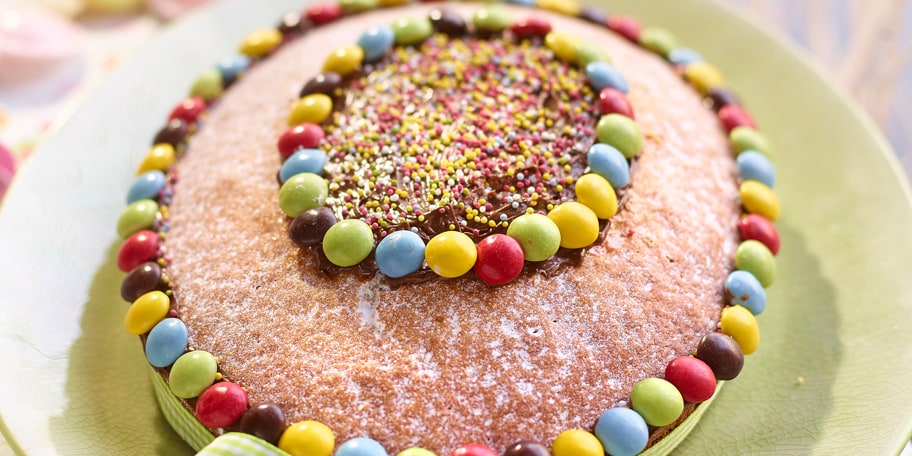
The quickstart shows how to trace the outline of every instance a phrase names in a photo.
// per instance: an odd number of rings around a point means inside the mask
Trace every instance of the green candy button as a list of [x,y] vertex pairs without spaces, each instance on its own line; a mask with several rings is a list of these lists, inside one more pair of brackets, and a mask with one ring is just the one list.
[[378,0],[340,0],[339,4],[345,12],[349,13],[353,13],[362,12],[377,8],[379,3]]
[[431,22],[425,18],[410,18],[402,18],[394,22],[391,27],[394,33],[395,41],[396,45],[415,45],[420,43],[427,39],[432,34],[433,30]]
[[150,228],[154,223],[156,217],[159,211],[159,206],[154,200],[148,199],[141,199],[129,205],[120,216],[117,225],[117,231],[120,237],[125,239],[132,234],[144,229]]
[[589,64],[595,62],[600,62],[611,63],[611,59],[608,53],[604,49],[597,45],[592,43],[587,42],[585,43],[581,43],[576,49],[576,63],[580,68],[584,68]]
[[310,173],[302,173],[294,176],[287,180],[282,186],[279,193],[279,204],[282,211],[287,215],[291,217],[295,217],[308,210],[318,207],[323,206],[328,196],[328,185],[325,179],[316,174]]
[[374,246],[374,237],[370,226],[359,220],[348,219],[340,221],[331,227],[324,236],[323,243],[323,251],[329,261],[340,267],[347,267],[359,264],[370,254]]
[[220,72],[215,69],[210,69],[197,77],[191,87],[190,95],[202,98],[208,102],[218,98],[222,95],[223,89],[223,80]]
[[629,159],[638,155],[643,145],[643,136],[637,124],[630,118],[620,114],[613,113],[601,117],[596,128],[599,142],[611,145],[622,153],[624,157]]
[[640,45],[649,50],[665,58],[673,49],[678,47],[677,39],[668,31],[661,28],[650,27],[643,30],[640,35],[639,40]]
[[215,381],[217,370],[217,362],[214,356],[204,351],[197,350],[186,353],[179,358],[173,365],[168,380],[172,393],[176,396],[182,398],[193,398],[198,396]]
[[648,378],[636,383],[630,395],[632,408],[640,414],[649,425],[658,427],[668,425],[676,421],[683,411],[684,402],[680,393],[674,385],[664,379],[654,378]]
[[774,282],[777,274],[777,269],[775,259],[770,250],[761,242],[754,240],[746,240],[740,244],[736,251],[735,260],[736,269],[747,271],[754,275],[763,287],[768,287]]
[[740,126],[735,128],[730,132],[729,136],[733,149],[737,155],[746,150],[754,150],[759,152],[768,157],[770,156],[770,149],[767,140],[761,133],[754,129],[746,126]]
[[500,32],[511,26],[514,22],[512,17],[507,10],[500,6],[486,6],[476,10],[472,17],[473,23],[477,29],[489,32]]

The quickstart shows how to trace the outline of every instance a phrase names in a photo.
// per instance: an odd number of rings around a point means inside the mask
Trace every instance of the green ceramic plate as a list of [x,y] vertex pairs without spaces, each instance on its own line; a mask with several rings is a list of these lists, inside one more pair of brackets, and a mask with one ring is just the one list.
[[[707,0],[620,0],[603,3],[610,11],[635,14],[645,23],[666,27],[721,68],[775,145],[780,184],[776,187],[786,207],[779,226],[783,239],[779,281],[772,287],[769,308],[760,318],[764,340],[738,380],[728,385],[678,452],[682,454],[885,454],[898,452],[912,430],[912,283],[912,207],[909,189],[888,146],[869,120],[807,59],[749,21]],[[301,0],[241,1],[223,2],[174,26],[139,57],[125,65],[96,92],[27,165],[15,183],[0,214],[0,426],[13,449],[30,454],[180,454],[188,452],[158,413],[139,343],[120,329],[125,307],[116,288],[122,276],[114,264],[119,243],[113,228],[124,205],[123,197],[149,138],[174,102],[182,97],[194,76],[231,49],[248,30],[272,24],[281,13],[300,4]]]

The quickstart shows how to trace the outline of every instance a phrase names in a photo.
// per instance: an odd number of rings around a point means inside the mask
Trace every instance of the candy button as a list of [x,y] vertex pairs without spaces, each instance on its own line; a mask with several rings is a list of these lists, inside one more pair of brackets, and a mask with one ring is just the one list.
[[395,41],[395,36],[393,30],[389,27],[384,25],[369,27],[358,39],[357,44],[364,50],[364,62],[372,62],[383,58],[393,45]]
[[216,65],[216,69],[220,74],[222,83],[226,86],[233,84],[250,65],[250,60],[247,56],[241,55],[232,55],[220,59]]
[[215,379],[217,371],[217,361],[210,353],[199,350],[184,353],[172,366],[168,380],[172,393],[177,397],[187,399],[197,397],[212,384]]
[[284,182],[296,175],[301,173],[322,174],[324,165],[326,160],[326,153],[320,149],[299,149],[296,153],[289,158],[282,166],[279,173],[280,181]]
[[750,150],[746,150],[739,154],[736,160],[740,176],[744,180],[753,180],[758,181],[770,188],[774,187],[776,175],[774,166],[766,156],[756,151]]
[[425,256],[428,266],[437,274],[443,277],[450,278],[460,277],[473,268],[477,258],[477,252],[476,247],[471,238],[461,232],[447,231],[437,235],[428,242],[425,251]]
[[376,441],[371,438],[357,438],[344,442],[336,451],[335,456],[388,456],[388,454],[384,448]]
[[291,156],[299,149],[303,148],[312,149],[317,148],[325,136],[324,130],[318,125],[311,123],[303,123],[292,128],[284,132],[280,137],[277,144],[281,157],[286,158]]
[[585,66],[585,71],[589,79],[589,83],[595,91],[600,91],[606,88],[612,88],[626,94],[629,90],[628,83],[621,73],[611,64],[603,62],[594,62]]
[[404,5],[412,1],[413,0],[378,0],[381,7],[382,6],[397,6]]
[[126,238],[132,234],[145,229],[152,227],[154,223],[159,210],[158,204],[154,201],[150,199],[141,199],[129,205],[120,216],[117,226],[117,231],[121,238]]
[[598,141],[613,146],[618,150],[627,158],[632,158],[638,155],[643,145],[643,136],[637,124],[630,118],[620,114],[609,114],[601,117],[596,127]]
[[704,60],[698,52],[688,48],[677,48],[670,51],[667,56],[668,61],[672,64],[678,66],[684,66]]
[[152,366],[163,368],[171,365],[183,354],[187,347],[188,343],[188,331],[185,325],[180,319],[174,318],[166,318],[154,326],[150,332],[146,341],[145,347],[145,351],[147,359]]
[[587,42],[579,44],[575,52],[576,54],[576,63],[580,68],[584,68],[588,65],[596,62],[611,63],[612,60],[609,54],[603,48],[596,44]]
[[343,76],[349,75],[359,68],[364,59],[365,54],[361,47],[357,46],[348,46],[337,49],[328,55],[321,70],[325,72],[333,72]]
[[599,95],[598,105],[599,111],[602,115],[617,113],[633,119],[635,118],[633,109],[624,93],[614,88],[609,87],[602,90]]
[[479,278],[486,283],[493,286],[505,284],[517,278],[521,272],[524,264],[524,255],[521,246],[515,239],[503,234],[493,234],[484,238],[477,246],[477,259],[473,270]]
[[248,398],[246,391],[240,386],[231,382],[218,382],[207,388],[199,397],[196,404],[195,413],[200,422],[209,428],[223,428],[229,426],[241,418],[247,408]]
[[612,15],[607,21],[608,28],[630,41],[635,43],[639,42],[640,36],[642,32],[642,26],[633,18],[620,15]]
[[[526,6],[532,6],[532,7],[536,6],[536,0],[505,0],[505,3],[521,5]],[[434,0],[424,0],[427,1],[436,1]]]
[[756,351],[760,340],[759,328],[756,319],[752,313],[744,307],[736,305],[725,308],[722,312],[721,319],[721,332],[732,337],[738,343],[744,355],[749,355]]
[[670,32],[664,29],[652,27],[648,27],[641,32],[639,36],[639,44],[643,47],[663,57],[668,56],[673,49],[678,48],[677,40]]
[[414,448],[409,448],[398,453],[396,456],[437,456],[432,452],[422,448],[412,447]]
[[507,447],[502,456],[551,456],[550,451],[543,445],[537,442],[523,441],[519,441]]
[[343,9],[340,5],[333,3],[324,3],[322,4],[312,4],[306,8],[305,13],[307,19],[316,25],[323,25],[337,20],[341,18],[343,13]]
[[346,13],[357,13],[366,11],[374,9],[378,6],[378,0],[340,0],[339,4]]
[[532,213],[519,216],[510,223],[507,231],[507,235],[517,240],[522,248],[525,260],[534,262],[543,261],[554,255],[560,247],[561,234],[557,225],[545,215]]
[[415,18],[408,17],[398,19],[392,24],[392,28],[395,38],[395,43],[399,45],[414,45],[419,44],[427,39],[432,34],[434,29],[429,19],[425,18]]
[[746,126],[740,126],[731,130],[729,134],[729,138],[733,149],[737,155],[747,150],[754,150],[770,157],[770,149],[767,140],[761,133],[754,129]]
[[312,94],[323,94],[332,97],[336,96],[343,82],[341,75],[331,72],[324,72],[316,75],[305,84],[299,94],[299,97],[303,98]]
[[663,379],[655,378],[648,378],[638,382],[634,387],[630,395],[632,408],[643,417],[647,424],[654,426],[665,426],[674,422],[683,413],[683,399],[680,392],[669,382]]
[[128,272],[145,262],[153,260],[157,257],[160,237],[155,231],[143,230],[131,235],[124,243],[118,253],[118,257],[117,261],[119,269],[124,272]]
[[133,268],[126,276],[123,281],[121,287],[121,295],[124,300],[132,303],[143,294],[157,289],[161,283],[162,275],[162,269],[156,262],[150,261]]
[[167,171],[169,167],[176,162],[176,152],[172,145],[165,143],[161,143],[153,146],[140,164],[137,171],[137,175],[139,175],[152,170]]
[[332,99],[328,96],[323,94],[312,94],[301,98],[293,107],[288,120],[288,125],[295,125],[305,123],[312,123],[319,124],[326,120],[331,114],[333,107]]
[[582,176],[578,179],[575,185],[576,196],[578,201],[592,210],[599,219],[608,219],[614,216],[618,210],[618,203],[616,194],[610,183],[605,179],[599,175],[590,173]]
[[748,180],[741,183],[739,191],[742,203],[747,212],[761,215],[772,221],[778,220],[781,212],[779,200],[774,191],[762,183],[754,180]]
[[553,456],[605,456],[605,450],[597,437],[590,433],[579,429],[573,429],[562,432],[557,436],[552,445],[552,450]]
[[462,36],[468,31],[465,20],[459,15],[448,11],[438,10],[440,9],[431,11],[429,18],[434,29],[438,32],[450,36]]
[[280,439],[278,445],[280,449],[289,453],[293,456],[330,456],[334,448],[335,442],[334,436],[331,430],[324,424],[314,421],[302,421],[293,424],[285,430]]
[[736,251],[735,260],[736,268],[750,272],[765,287],[770,286],[774,281],[776,277],[777,271],[775,260],[769,249],[763,244],[755,240],[746,240],[739,245]]
[[684,72],[685,79],[691,83],[701,94],[706,95],[712,89],[724,85],[724,79],[716,67],[706,62],[695,62],[686,66]]
[[764,244],[774,256],[778,253],[780,246],[780,239],[778,231],[773,223],[759,214],[748,214],[739,221],[739,228],[741,235],[744,240],[756,240]]
[[206,113],[207,107],[206,103],[202,98],[196,97],[192,97],[182,101],[173,109],[169,115],[169,120],[179,119],[189,124],[194,124],[205,111]]
[[500,32],[506,29],[512,25],[514,21],[509,11],[499,6],[485,6],[476,10],[472,17],[473,24],[477,30],[485,33]]
[[718,115],[727,133],[730,133],[732,129],[740,126],[744,126],[756,129],[757,125],[753,118],[740,106],[731,104],[723,107],[718,111]]
[[128,333],[136,335],[144,334],[149,331],[159,322],[166,317],[170,307],[170,299],[165,293],[156,290],[147,293],[141,296],[132,303],[125,316],[124,322],[124,326]]
[[290,217],[296,217],[305,211],[318,207],[323,206],[328,195],[328,186],[326,180],[318,175],[309,173],[301,173],[290,178],[281,186],[279,194],[279,204],[282,211]]
[[678,389],[685,401],[692,402],[702,402],[711,398],[715,392],[716,384],[716,378],[710,366],[700,359],[688,356],[684,356],[673,359],[666,367],[664,378]]
[[273,404],[261,404],[247,410],[241,418],[240,425],[240,431],[257,437],[274,445],[277,445],[282,434],[286,427],[285,422],[285,417],[280,407]]
[[297,11],[291,11],[283,15],[276,27],[277,30],[286,38],[290,36],[302,34],[308,32],[314,28],[314,24],[304,16],[303,18],[303,12]]
[[346,267],[357,265],[369,256],[374,246],[374,237],[370,226],[359,220],[348,219],[340,221],[327,230],[323,240],[323,251],[329,261],[337,266]]
[[190,92],[190,96],[199,97],[208,102],[210,102],[218,98],[222,95],[223,87],[223,82],[221,73],[216,69],[211,69],[200,74],[191,86]]
[[163,127],[157,132],[153,140],[153,145],[161,143],[171,144],[176,150],[185,143],[188,133],[187,123],[180,119],[172,119]]
[[389,234],[380,241],[375,252],[376,263],[381,273],[393,278],[400,278],[418,271],[422,267],[424,260],[425,246],[423,241],[418,234],[408,230],[400,230]]
[[510,27],[511,33],[518,38],[543,37],[552,31],[552,25],[546,20],[536,17],[530,17],[516,22]]
[[545,36],[545,46],[552,51],[561,60],[568,62],[576,62],[576,49],[582,41],[576,36],[565,33],[552,31]]
[[749,272],[741,270],[736,270],[729,274],[724,283],[727,296],[731,305],[742,305],[756,315],[760,314],[765,309],[766,301],[766,296],[764,288],[758,280]]
[[597,7],[589,6],[583,6],[581,10],[578,15],[578,17],[588,22],[604,27],[606,24],[608,19],[608,15],[603,11]]
[[740,103],[734,93],[722,87],[716,87],[708,90],[707,95],[713,109],[718,112],[724,106]]
[[565,15],[570,16],[576,16],[581,12],[581,7],[576,0],[538,0],[537,3],[538,7]]
[[575,249],[589,246],[597,240],[599,233],[598,219],[595,213],[583,204],[576,202],[566,202],[557,206],[548,214],[548,218],[552,220],[557,226],[561,234],[560,247]]
[[337,223],[337,219],[331,209],[323,206],[304,211],[294,219],[289,228],[289,236],[295,243],[301,246],[312,246],[320,244],[323,240],[325,234],[333,225]]
[[450,456],[498,456],[494,450],[484,445],[478,444],[467,444],[459,447],[452,452]]
[[710,333],[703,337],[696,350],[695,356],[705,362],[712,370],[717,380],[731,380],[737,377],[743,367],[743,353],[737,342],[729,336],[721,333]]
[[596,143],[589,150],[587,154],[587,160],[591,171],[603,177],[616,189],[625,187],[629,184],[630,176],[629,164],[621,152],[608,144]]
[[242,41],[238,47],[238,52],[250,58],[258,58],[266,56],[270,53],[282,42],[283,36],[277,29],[261,29],[248,34]]
[[127,195],[127,203],[130,204],[142,199],[156,200],[159,194],[164,187],[166,182],[165,174],[161,171],[157,170],[153,170],[141,174],[131,186]]
[[604,412],[597,421],[594,430],[595,435],[604,447],[605,451],[613,456],[632,456],[640,453],[645,447],[648,441],[649,435],[648,427],[644,419],[636,411],[623,407],[615,407]]

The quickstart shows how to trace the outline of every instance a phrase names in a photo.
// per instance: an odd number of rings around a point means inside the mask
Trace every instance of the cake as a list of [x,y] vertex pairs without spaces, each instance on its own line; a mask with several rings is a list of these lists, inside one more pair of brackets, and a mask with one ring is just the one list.
[[779,208],[766,141],[713,66],[665,31],[563,1],[515,2],[502,5],[343,0],[338,4],[318,4],[284,16],[276,28],[255,31],[228,57],[193,82],[189,98],[178,103],[141,164],[117,230],[125,240],[117,264],[126,274],[121,293],[131,303],[124,326],[143,341],[160,402],[172,426],[197,450],[209,444],[304,455],[355,454],[565,455],[636,454],[659,441],[716,391],[717,382],[733,379],[760,339],[755,315],[766,306],[765,288],[774,281]]

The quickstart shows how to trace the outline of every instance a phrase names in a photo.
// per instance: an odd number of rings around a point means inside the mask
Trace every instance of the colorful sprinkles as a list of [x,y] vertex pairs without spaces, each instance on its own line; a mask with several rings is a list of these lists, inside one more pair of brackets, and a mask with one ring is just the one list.
[[[438,9],[427,18],[401,19],[388,27],[369,28],[354,46],[338,49],[327,58],[322,74],[307,82],[289,115],[289,129],[277,140],[282,159],[280,205],[291,218],[290,236],[299,246],[321,246],[329,260],[341,267],[357,265],[373,253],[379,270],[390,278],[404,277],[426,266],[442,277],[460,277],[470,270],[491,286],[509,282],[519,275],[525,262],[545,261],[561,248],[580,249],[597,241],[600,220],[608,219],[618,210],[616,190],[630,184],[630,162],[643,145],[623,78],[598,47],[552,29],[547,21],[533,17],[516,21],[496,6],[479,9],[470,22]],[[224,59],[193,83],[189,98],[176,105],[138,170],[116,229],[124,242],[118,255],[118,267],[126,273],[120,293],[131,304],[123,321],[126,331],[141,336],[149,363],[167,374],[171,394],[187,400],[200,422],[212,429],[237,430],[256,436],[293,455],[388,455],[387,450],[371,439],[359,438],[337,445],[331,428],[314,420],[288,424],[280,408],[272,404],[249,405],[246,389],[221,377],[214,355],[188,347],[188,329],[181,320],[166,271],[170,261],[163,248],[170,225],[168,210],[178,177],[175,164],[217,100],[251,66],[272,54],[285,40],[345,16],[378,7],[410,3],[402,0],[342,0],[337,4],[312,4],[303,12],[286,14],[276,28],[253,32],[239,45],[239,55]],[[649,443],[650,429],[678,421],[686,404],[709,400],[718,382],[736,378],[743,366],[744,356],[757,350],[760,331],[755,317],[766,307],[765,289],[775,280],[780,239],[774,223],[780,214],[768,144],[753,119],[726,87],[720,72],[694,51],[680,46],[668,31],[643,27],[627,16],[609,16],[593,8],[581,8],[574,1],[511,0],[515,3],[544,8],[602,25],[666,59],[704,97],[729,135],[741,178],[740,197],[745,214],[737,225],[743,240],[736,252],[735,267],[724,283],[728,301],[722,312],[719,331],[705,335],[692,356],[677,357],[667,365],[663,378],[647,378],[634,385],[629,402],[607,410],[598,419],[592,432],[573,428],[555,436],[550,453],[555,456],[635,455]],[[360,130],[347,131],[333,126],[346,113],[333,107],[343,88],[365,90],[383,83],[383,71],[419,74],[405,45],[435,54],[433,71],[445,76],[459,52],[477,54],[482,68],[520,47],[538,60],[498,62],[507,68],[498,78],[539,77],[550,69],[545,57],[555,55],[569,76],[556,84],[567,91],[556,102],[557,120],[532,108],[532,93],[521,86],[506,99],[494,99],[521,114],[510,120],[481,114],[449,130],[444,115],[455,113],[451,97],[425,113],[440,126],[429,139],[409,137],[408,114],[393,105],[367,113],[376,121]],[[482,198],[467,190],[471,176],[486,176],[502,172],[510,181]],[[548,455],[548,449],[539,443],[521,441],[505,449],[504,455]],[[394,172],[433,184],[399,194],[399,185],[412,182],[383,180]],[[436,233],[418,228],[441,209],[454,219]],[[498,455],[493,449],[476,443],[455,447],[451,455]],[[438,141],[459,153],[431,160],[424,154]],[[471,93],[486,93],[493,81],[478,78],[455,83],[472,85]],[[575,88],[570,63],[584,70],[590,86]],[[598,142],[582,152],[573,150],[573,138],[594,136]],[[391,77],[406,90],[417,90],[429,81]],[[534,135],[539,125],[562,128],[562,136]],[[377,165],[346,169],[346,157],[355,157]],[[401,450],[398,456],[425,456],[434,454],[418,447]],[[400,143],[399,161],[376,160]],[[515,41],[478,39],[498,34],[515,37]],[[574,122],[593,122],[594,128],[574,128]],[[575,153],[581,158],[571,164],[561,160]],[[382,120],[396,114],[404,120],[399,123]],[[361,79],[351,77],[363,69],[368,76]],[[434,88],[447,94],[446,83]]]

